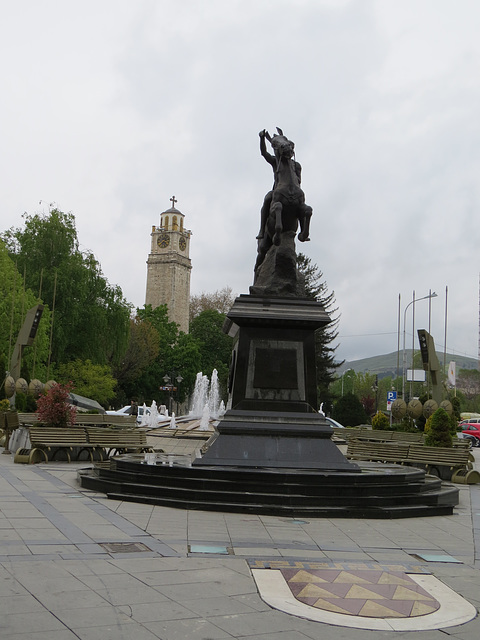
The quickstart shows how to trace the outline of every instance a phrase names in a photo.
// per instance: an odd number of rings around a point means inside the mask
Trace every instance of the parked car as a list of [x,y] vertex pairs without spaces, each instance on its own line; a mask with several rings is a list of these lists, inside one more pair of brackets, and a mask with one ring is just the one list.
[[[127,405],[118,410],[110,410],[106,411],[106,415],[122,415],[126,416],[131,415],[132,408],[131,405]],[[144,406],[139,406],[138,409],[137,423],[139,424],[141,423],[144,410]],[[147,415],[150,413],[149,408],[146,409]]]
[[329,417],[325,417],[325,419],[332,428],[345,428],[344,425],[341,424],[333,419]]
[[458,424],[458,426],[463,428],[465,426],[463,425],[474,424],[480,424],[480,418],[471,418],[469,419],[465,419],[461,420]]
[[472,446],[480,447],[480,424],[476,423],[468,423],[462,425],[462,432],[463,438],[469,438],[472,442]]

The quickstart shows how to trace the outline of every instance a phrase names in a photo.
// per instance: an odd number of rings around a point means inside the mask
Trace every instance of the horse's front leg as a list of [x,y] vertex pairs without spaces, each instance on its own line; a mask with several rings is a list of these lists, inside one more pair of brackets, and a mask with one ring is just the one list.
[[309,237],[310,221],[313,211],[312,208],[304,203],[301,208],[301,213],[299,216],[300,228],[300,232],[298,236],[299,241],[303,242],[311,240]]
[[281,203],[277,201],[271,205],[270,213],[274,219],[275,223],[275,232],[273,238],[273,244],[278,246],[280,243],[280,235],[283,230],[282,217],[282,213],[283,207]]

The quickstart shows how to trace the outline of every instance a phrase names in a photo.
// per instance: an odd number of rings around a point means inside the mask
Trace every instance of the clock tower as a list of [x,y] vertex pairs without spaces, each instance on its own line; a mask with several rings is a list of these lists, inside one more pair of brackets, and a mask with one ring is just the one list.
[[153,226],[151,234],[151,251],[147,260],[146,304],[151,304],[153,309],[166,303],[168,310],[169,320],[177,323],[181,331],[187,333],[189,324],[190,274],[192,267],[189,256],[190,238],[193,233],[185,228],[184,219],[184,214],[175,207],[177,199],[171,196],[172,207],[160,214],[160,227]]

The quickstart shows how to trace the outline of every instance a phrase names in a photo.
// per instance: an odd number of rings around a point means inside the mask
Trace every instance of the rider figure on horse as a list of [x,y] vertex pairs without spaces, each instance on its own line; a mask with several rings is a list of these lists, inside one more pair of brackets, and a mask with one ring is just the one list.
[[[279,245],[281,231],[296,231],[300,222],[300,232],[297,238],[302,242],[309,240],[309,223],[312,212],[312,208],[305,204],[304,194],[300,186],[301,182],[301,166],[294,158],[294,143],[284,136],[282,130],[277,127],[278,134],[271,137],[267,131],[263,130],[259,133],[261,154],[272,167],[274,172],[274,180],[273,189],[265,196],[261,211],[261,221],[260,230],[257,236],[258,242],[258,252],[255,270],[259,267],[272,244]],[[274,152],[274,156],[267,152],[265,139],[269,140]]]

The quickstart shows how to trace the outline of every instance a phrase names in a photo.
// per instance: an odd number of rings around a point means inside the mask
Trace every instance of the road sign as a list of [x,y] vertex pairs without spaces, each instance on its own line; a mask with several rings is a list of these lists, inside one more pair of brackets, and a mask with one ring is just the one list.
[[397,398],[397,392],[395,391],[388,391],[387,394],[387,411],[391,411],[392,404]]

